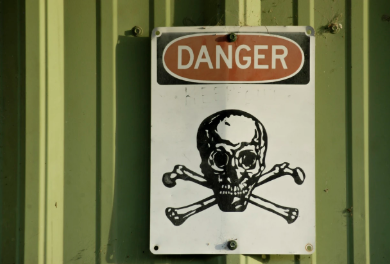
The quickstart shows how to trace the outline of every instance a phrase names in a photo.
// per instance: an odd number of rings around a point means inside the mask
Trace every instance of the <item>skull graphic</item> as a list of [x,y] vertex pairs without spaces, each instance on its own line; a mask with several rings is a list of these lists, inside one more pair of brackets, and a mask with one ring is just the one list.
[[252,193],[254,189],[278,178],[290,175],[298,185],[303,184],[306,176],[301,167],[291,168],[287,162],[274,165],[268,172],[264,172],[265,166],[265,157],[267,149],[267,134],[264,127],[259,120],[250,114],[240,110],[223,110],[208,117],[200,124],[197,134],[197,147],[201,157],[200,167],[203,175],[199,174],[183,165],[175,165],[172,171],[163,174],[162,181],[165,186],[169,188],[176,186],[177,180],[189,181],[210,189],[215,193],[211,196],[189,205],[177,208],[167,207],[165,213],[169,220],[176,226],[183,224],[187,219],[217,204],[222,212],[243,212],[249,203],[282,217],[290,224],[296,221],[299,213],[298,209],[279,205],[256,195]]
[[200,167],[207,181],[210,185],[215,195],[219,207],[222,211],[229,212],[241,212],[245,210],[254,187],[265,167],[265,158],[267,147],[267,135],[264,127],[258,119],[248,113],[238,110],[225,110],[216,113],[206,118],[201,124],[198,130],[197,137],[197,147],[202,160]]

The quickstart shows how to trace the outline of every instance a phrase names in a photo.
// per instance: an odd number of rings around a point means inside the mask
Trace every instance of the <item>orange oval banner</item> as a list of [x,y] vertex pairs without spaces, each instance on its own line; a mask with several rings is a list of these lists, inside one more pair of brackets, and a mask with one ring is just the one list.
[[241,33],[237,34],[237,40],[234,42],[228,42],[227,35],[213,34],[200,34],[187,36],[179,38],[169,43],[164,50],[163,55],[163,61],[164,67],[168,73],[177,78],[185,81],[215,83],[252,83],[273,82],[283,80],[293,76],[301,70],[304,62],[304,55],[300,46],[292,40],[281,36],[262,34]]

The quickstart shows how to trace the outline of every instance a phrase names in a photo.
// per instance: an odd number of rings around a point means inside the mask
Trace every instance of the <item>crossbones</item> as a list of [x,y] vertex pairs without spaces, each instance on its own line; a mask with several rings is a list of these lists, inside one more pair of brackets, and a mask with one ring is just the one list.
[[281,206],[271,202],[252,193],[255,188],[283,176],[291,176],[297,185],[301,185],[305,179],[305,172],[300,168],[290,168],[287,162],[275,165],[268,172],[264,173],[265,165],[265,157],[267,149],[267,134],[265,129],[258,119],[248,113],[238,110],[226,110],[216,113],[206,118],[199,127],[197,135],[197,147],[202,160],[200,166],[203,176],[181,165],[176,165],[172,171],[164,174],[162,180],[165,186],[171,188],[175,186],[177,180],[190,181],[213,190],[214,195],[184,207],[177,208],[167,207],[165,213],[169,220],[176,226],[183,224],[188,218],[200,212],[217,204],[222,212],[244,212],[248,202],[282,217],[291,225],[298,217],[298,209]]

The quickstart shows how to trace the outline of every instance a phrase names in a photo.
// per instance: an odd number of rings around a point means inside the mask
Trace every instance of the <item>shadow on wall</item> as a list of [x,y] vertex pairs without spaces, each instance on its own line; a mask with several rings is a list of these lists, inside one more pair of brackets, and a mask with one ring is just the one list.
[[[188,260],[194,263],[214,263],[225,262],[225,256],[173,256],[153,255],[149,249],[150,167],[150,140],[151,88],[150,83],[151,60],[150,55],[151,41],[149,37],[138,37],[119,36],[116,49],[116,131],[115,190],[109,237],[105,262],[112,263],[183,263]],[[216,24],[221,18],[224,8],[224,0],[203,0],[199,2],[177,1],[172,2],[171,11],[172,16],[171,20],[174,26],[192,26],[210,24]],[[150,24],[154,25],[154,10],[158,7],[151,5],[150,15],[151,19]]]
[[109,239],[107,246],[106,262],[111,263],[141,263],[155,261],[159,262],[180,263],[192,259],[192,263],[216,262],[217,256],[170,256],[155,256],[149,250],[150,166],[150,115],[151,111],[150,84],[150,38],[138,38],[119,36],[116,49],[116,125],[116,165],[115,192]]

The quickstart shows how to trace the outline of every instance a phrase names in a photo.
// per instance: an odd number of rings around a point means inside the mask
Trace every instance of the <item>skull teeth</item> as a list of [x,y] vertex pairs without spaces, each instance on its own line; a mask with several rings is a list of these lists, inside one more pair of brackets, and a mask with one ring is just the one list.
[[221,185],[221,188],[219,194],[222,195],[240,196],[245,195],[250,192],[249,191],[247,187],[246,189],[247,185],[244,180],[237,186],[232,186],[229,184]]
[[227,190],[228,191],[222,190],[220,190],[219,194],[228,195],[241,195],[247,193],[247,191],[246,190],[240,191],[242,190],[237,191],[233,191]]

